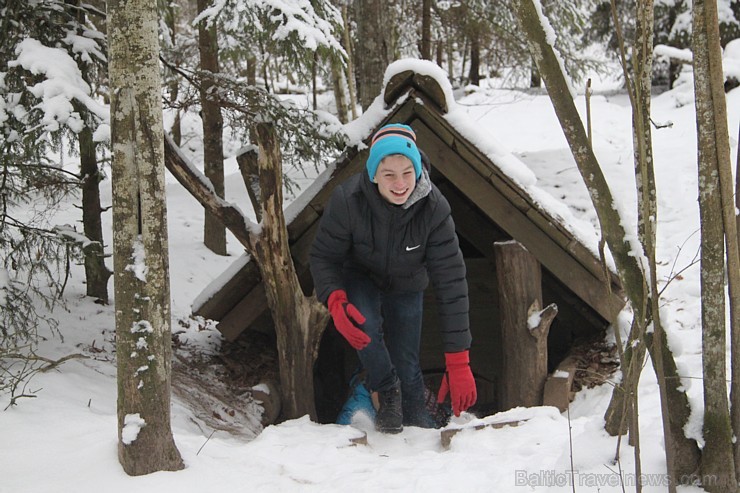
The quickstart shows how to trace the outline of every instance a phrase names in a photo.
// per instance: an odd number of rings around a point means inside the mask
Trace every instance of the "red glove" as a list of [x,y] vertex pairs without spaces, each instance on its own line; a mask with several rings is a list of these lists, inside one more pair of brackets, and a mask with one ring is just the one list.
[[366,319],[359,311],[356,307],[348,302],[347,296],[345,290],[335,290],[330,295],[328,299],[328,308],[334,322],[336,328],[355,350],[361,350],[371,342],[370,337],[357,326],[364,324]]
[[449,391],[453,411],[456,417],[476,403],[477,397],[476,385],[469,364],[469,350],[464,351],[455,353],[445,353],[446,372],[442,380],[437,399],[438,403],[443,403]]

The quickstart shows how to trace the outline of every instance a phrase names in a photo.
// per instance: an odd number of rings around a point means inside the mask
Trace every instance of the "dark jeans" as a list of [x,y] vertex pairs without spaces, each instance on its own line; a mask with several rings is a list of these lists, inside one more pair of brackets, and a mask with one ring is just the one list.
[[371,343],[357,353],[363,367],[367,372],[366,385],[371,391],[383,391],[389,389],[396,381],[400,379],[404,418],[404,424],[423,427],[433,427],[434,423],[426,409],[424,384],[419,359],[423,309],[423,292],[384,292],[365,276],[354,273],[345,279],[348,299],[367,319],[362,329],[371,337]]

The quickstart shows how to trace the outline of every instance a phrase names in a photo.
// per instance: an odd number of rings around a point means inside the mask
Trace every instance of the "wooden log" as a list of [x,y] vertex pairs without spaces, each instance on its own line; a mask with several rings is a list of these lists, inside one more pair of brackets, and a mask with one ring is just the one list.
[[544,386],[547,376],[547,336],[550,324],[558,310],[552,305],[541,311],[542,302],[541,267],[536,258],[516,241],[494,243],[503,349],[502,358],[503,367],[499,388],[499,409],[504,410],[519,406],[537,406],[542,404]]
[[240,334],[254,322],[268,307],[267,296],[263,284],[260,282],[245,296],[241,299],[238,304],[220,319],[217,328],[228,341],[232,342],[236,340]]
[[543,405],[548,406],[553,406],[559,409],[560,412],[564,412],[568,407],[571,400],[571,392],[573,380],[576,372],[576,360],[571,356],[562,361],[551,375],[547,377],[544,389]]
[[413,78],[414,87],[434,102],[442,114],[446,114],[448,111],[448,106],[444,92],[436,78],[427,75],[415,74]]
[[351,446],[366,445],[368,445],[367,433],[363,431],[361,431],[361,435],[357,437],[353,438],[350,439]]
[[[242,268],[237,271],[231,278],[227,280],[219,291],[214,294],[208,299],[201,302],[194,302],[192,307],[194,314],[205,318],[219,321],[241,301],[251,287],[261,280],[257,266],[254,262],[248,262]],[[239,259],[241,263],[245,259]]]
[[452,438],[461,431],[470,430],[478,431],[484,429],[500,429],[506,427],[516,427],[528,420],[519,420],[515,421],[510,421],[498,423],[481,424],[469,427],[460,428],[444,429],[440,432],[441,445],[446,451],[450,447]]
[[411,70],[396,73],[386,85],[384,96],[384,102],[389,106],[399,99],[406,92],[412,90],[420,96],[426,96],[426,100],[433,103],[437,110],[444,114],[448,112],[448,104],[443,90],[435,78],[427,75],[417,74]]
[[260,422],[263,427],[276,423],[281,411],[282,404],[281,400],[279,387],[276,382],[268,381],[259,384],[251,389],[253,399],[262,406],[263,411]]
[[396,101],[411,85],[412,80],[415,74],[412,70],[408,70],[395,74],[385,86],[384,101],[387,106]]

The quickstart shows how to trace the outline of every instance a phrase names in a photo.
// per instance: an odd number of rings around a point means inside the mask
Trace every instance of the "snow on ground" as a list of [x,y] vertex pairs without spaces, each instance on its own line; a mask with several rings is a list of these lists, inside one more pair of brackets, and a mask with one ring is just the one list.
[[[351,445],[358,433],[354,428],[315,424],[303,418],[268,427],[253,439],[217,432],[211,435],[177,397],[173,399],[172,416],[174,438],[187,466],[180,472],[161,472],[142,477],[128,477],[117,461],[116,386],[113,356],[113,307],[96,305],[84,296],[83,271],[76,267],[67,289],[68,311],[57,311],[64,340],[50,337],[42,343],[38,353],[54,359],[71,353],[85,353],[92,358],[72,360],[32,380],[27,389],[38,396],[0,413],[0,493],[174,491],[181,493],[236,491],[386,491],[465,492],[572,491],[571,477],[578,491],[618,492],[620,465],[628,491],[634,479],[633,449],[622,442],[619,464],[614,461],[618,441],[603,431],[603,415],[612,388],[607,385],[579,392],[568,413],[561,414],[552,408],[517,409],[476,422],[523,421],[518,427],[461,432],[453,438],[450,450],[441,448],[438,431],[407,428],[401,435],[385,436],[368,431],[369,445]],[[659,203],[658,256],[662,284],[677,271],[686,268],[665,290],[663,314],[671,343],[694,408],[701,411],[700,315],[698,265],[690,265],[699,245],[695,125],[690,82],[653,99],[653,119],[658,123],[672,122],[672,126],[653,131]],[[480,133],[492,139],[523,161],[536,176],[536,186],[569,204],[569,213],[582,222],[595,224],[595,216],[547,96],[485,87],[458,98],[459,107]],[[219,335],[215,330],[178,327],[176,319],[188,319],[192,300],[244,251],[230,236],[229,257],[217,257],[206,250],[201,241],[203,215],[195,200],[168,176],[168,210],[174,327],[194,346],[209,350],[218,347]],[[624,96],[610,91],[598,93],[592,99],[594,147],[622,210],[634,211],[630,115]],[[665,465],[655,378],[648,364],[640,385],[642,464],[648,492],[665,491]],[[740,117],[740,89],[728,94],[729,125],[735,160],[737,145],[736,134]],[[228,195],[248,208],[234,163],[229,163]],[[75,223],[77,211],[71,208],[58,219],[60,223]],[[103,183],[104,203],[110,203],[110,183]],[[454,427],[474,418],[468,415],[455,421]],[[690,432],[697,435],[698,412]],[[681,492],[702,491],[693,487],[681,487]],[[8,397],[1,397],[0,408],[6,407]],[[625,221],[634,225],[634,212]],[[104,217],[108,229],[111,217]]]

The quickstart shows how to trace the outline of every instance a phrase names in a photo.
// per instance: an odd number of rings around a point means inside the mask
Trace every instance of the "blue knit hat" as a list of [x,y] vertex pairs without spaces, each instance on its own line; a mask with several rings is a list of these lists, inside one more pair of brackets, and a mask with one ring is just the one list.
[[421,176],[422,168],[421,156],[416,144],[416,134],[410,126],[398,123],[386,125],[380,128],[374,135],[372,142],[369,156],[366,163],[367,170],[371,181],[373,181],[379,165],[383,158],[390,155],[400,154],[406,156],[413,164],[417,179]]

